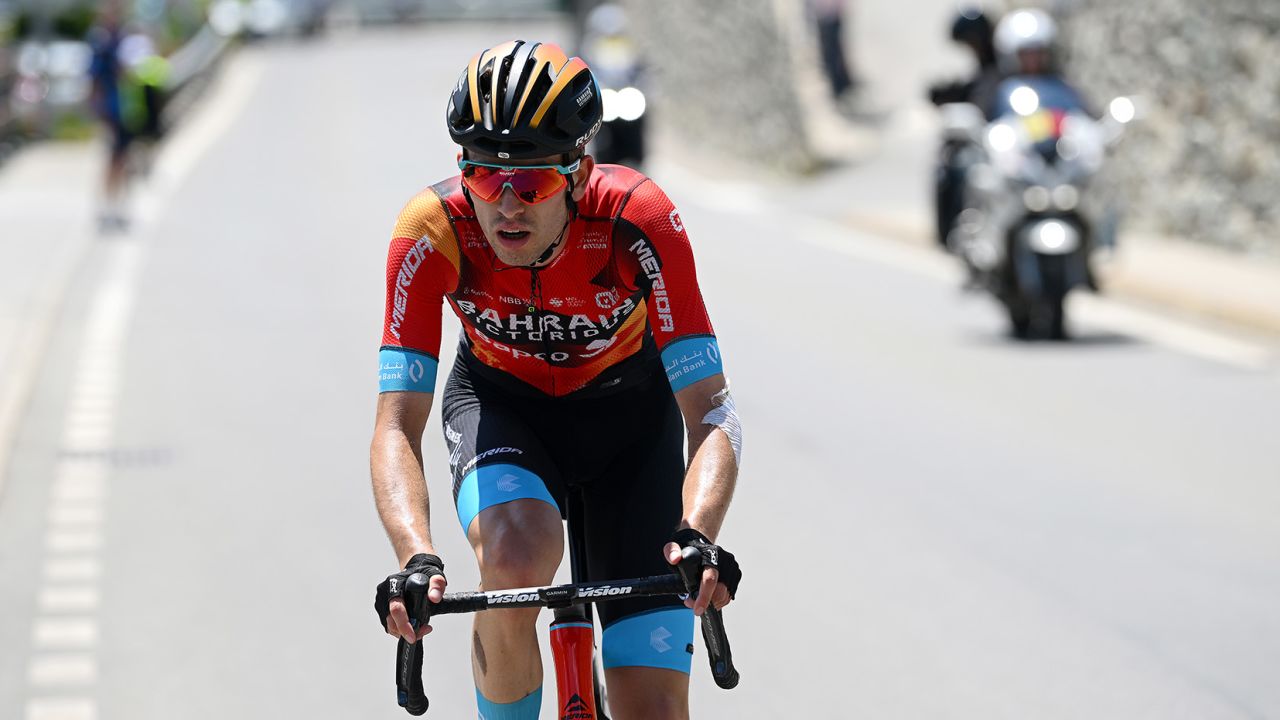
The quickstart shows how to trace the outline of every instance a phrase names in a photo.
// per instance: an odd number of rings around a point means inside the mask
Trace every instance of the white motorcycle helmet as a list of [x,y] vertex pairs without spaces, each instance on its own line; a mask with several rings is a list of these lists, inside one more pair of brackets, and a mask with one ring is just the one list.
[[[999,21],[994,32],[994,45],[1001,70],[1009,75],[1030,72],[1040,73],[1050,71],[1052,63],[1052,48],[1057,35],[1056,24],[1047,12],[1037,9],[1021,9],[1008,14]],[[1024,69],[1024,54],[1043,54],[1041,68],[1034,70]]]

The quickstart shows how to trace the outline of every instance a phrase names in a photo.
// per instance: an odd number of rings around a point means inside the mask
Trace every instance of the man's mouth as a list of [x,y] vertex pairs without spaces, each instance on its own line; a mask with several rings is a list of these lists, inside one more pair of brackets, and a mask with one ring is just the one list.
[[530,236],[532,232],[525,230],[508,230],[500,229],[495,232],[498,238],[504,245],[515,246],[523,244]]

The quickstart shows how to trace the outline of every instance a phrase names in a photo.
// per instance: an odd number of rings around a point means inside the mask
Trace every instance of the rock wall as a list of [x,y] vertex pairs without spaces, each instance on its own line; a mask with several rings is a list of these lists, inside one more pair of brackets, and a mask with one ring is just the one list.
[[1139,95],[1143,113],[1117,149],[1113,171],[1125,194],[1130,224],[1222,246],[1280,254],[1280,1],[1264,0],[1075,0],[1058,8],[1063,27],[1061,48],[1071,77],[1099,104],[1116,95]]
[[808,171],[816,163],[808,138],[803,100],[794,78],[809,69],[799,59],[795,33],[803,19],[803,2],[790,0],[625,0],[625,5],[651,70],[655,120],[679,143],[791,171]]

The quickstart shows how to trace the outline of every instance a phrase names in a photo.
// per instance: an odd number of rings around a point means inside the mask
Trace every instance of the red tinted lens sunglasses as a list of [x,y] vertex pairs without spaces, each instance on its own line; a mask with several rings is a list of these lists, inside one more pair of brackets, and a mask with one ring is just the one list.
[[552,198],[568,185],[567,176],[580,169],[581,159],[567,166],[557,165],[510,166],[473,161],[459,157],[458,163],[463,184],[480,200],[491,203],[498,201],[506,187],[511,187],[516,196],[525,204],[537,204]]

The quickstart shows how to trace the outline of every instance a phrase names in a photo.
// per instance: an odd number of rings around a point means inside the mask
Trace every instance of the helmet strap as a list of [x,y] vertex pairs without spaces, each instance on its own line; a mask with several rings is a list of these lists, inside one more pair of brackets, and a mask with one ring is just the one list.
[[538,269],[537,266],[549,260],[563,240],[566,234],[570,224],[570,220],[566,220],[565,224],[557,237],[540,256],[527,266],[530,269]]

